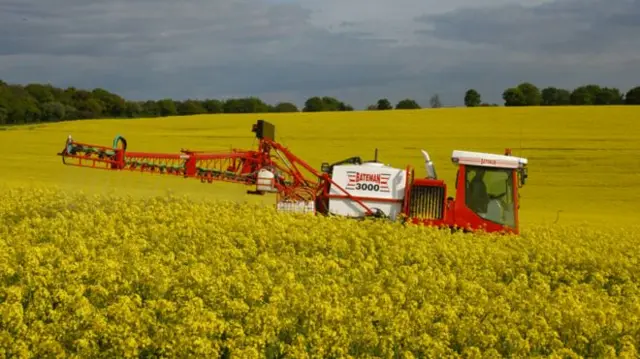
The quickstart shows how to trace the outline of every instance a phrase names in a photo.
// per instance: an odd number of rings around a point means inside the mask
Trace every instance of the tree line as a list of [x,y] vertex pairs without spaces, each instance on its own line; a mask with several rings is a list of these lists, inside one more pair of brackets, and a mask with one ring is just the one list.
[[[158,100],[132,101],[101,88],[90,90],[71,87],[59,88],[49,84],[9,84],[0,80],[0,125],[20,124],[106,118],[131,118],[205,114],[234,113],[303,112],[338,111],[354,111],[352,106],[333,97],[325,96],[316,96],[308,98],[301,110],[292,102],[280,102],[274,105],[269,104],[256,97],[234,98],[225,100],[213,99],[189,99],[180,101],[167,98]],[[617,104],[640,105],[640,86],[633,88],[624,95],[619,89],[589,85],[579,87],[571,91],[552,87],[540,90],[531,83],[523,83],[503,91],[504,106],[598,105]],[[385,97],[370,105],[366,110],[419,109],[422,107],[414,100],[408,98],[399,101],[394,105]],[[464,104],[469,107],[499,105],[483,103],[479,92],[470,88],[464,95]],[[437,94],[430,98],[429,103],[432,108],[443,107]]]
[[[585,105],[640,105],[640,85],[628,90],[625,95],[620,89],[613,87],[602,87],[596,84],[589,84],[577,87],[572,90],[563,89],[551,86],[541,89],[529,82],[523,82],[516,86],[506,89],[502,94],[502,98],[505,106],[556,106]],[[487,105],[482,103],[480,94],[474,89],[470,89],[465,92],[464,102],[467,107],[473,107]]]

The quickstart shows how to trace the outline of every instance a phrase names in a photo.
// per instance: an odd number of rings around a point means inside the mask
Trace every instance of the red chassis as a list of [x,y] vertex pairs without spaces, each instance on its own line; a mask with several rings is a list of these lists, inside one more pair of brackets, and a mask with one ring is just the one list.
[[[447,196],[447,186],[443,181],[432,178],[414,178],[415,172],[411,166],[406,167],[404,194],[401,198],[378,198],[355,195],[333,178],[333,168],[342,164],[361,165],[360,157],[354,157],[332,165],[324,164],[319,172],[274,140],[275,132],[274,125],[259,119],[252,129],[259,141],[258,149],[254,150],[241,150],[235,149],[225,153],[218,153],[184,150],[177,154],[134,152],[127,151],[127,142],[122,136],[116,136],[111,147],[76,142],[69,136],[64,149],[59,153],[65,165],[111,170],[164,174],[199,179],[204,183],[219,181],[236,183],[256,187],[250,194],[276,193],[279,210],[283,210],[304,204],[316,214],[332,214],[331,201],[338,199],[356,203],[363,216],[385,217],[389,215],[372,208],[371,203],[394,203],[400,205],[401,211],[398,217],[410,223],[463,229],[467,231],[483,230],[489,232],[519,233],[517,211],[519,207],[517,190],[524,182],[527,168],[512,166],[514,157],[462,152],[460,158],[453,158],[459,163],[456,187],[456,199]],[[485,178],[489,177],[489,185],[498,183],[497,188],[500,195],[492,197],[491,193],[472,191],[470,185],[479,170]],[[487,209],[487,203],[493,201],[501,216],[490,218],[484,215],[492,211]],[[474,201],[480,197],[477,193],[485,194],[485,207],[478,207]],[[499,162],[507,158],[506,166],[500,166],[495,159]]]

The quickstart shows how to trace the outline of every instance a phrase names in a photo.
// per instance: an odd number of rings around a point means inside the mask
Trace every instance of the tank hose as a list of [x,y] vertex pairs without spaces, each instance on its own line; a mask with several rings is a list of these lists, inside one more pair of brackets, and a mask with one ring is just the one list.
[[127,146],[127,142],[125,138],[120,135],[117,135],[114,139],[113,144],[113,148],[114,150],[118,149],[118,143],[120,140],[123,144],[123,150],[126,151]]

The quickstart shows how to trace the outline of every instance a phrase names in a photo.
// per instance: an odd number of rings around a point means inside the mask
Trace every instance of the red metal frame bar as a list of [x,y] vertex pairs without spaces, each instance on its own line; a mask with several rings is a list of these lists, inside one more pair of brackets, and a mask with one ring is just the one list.
[[323,182],[327,182],[334,186],[345,195],[341,198],[347,198],[359,204],[365,211],[368,215],[372,215],[373,211],[358,197],[352,195],[341,186],[331,179],[328,174],[319,172],[307,163],[290,152],[287,148],[272,140],[268,139],[261,139],[264,141],[272,148],[278,152],[282,152],[287,159],[291,164],[293,168],[291,172],[293,173],[296,180],[293,186],[301,186],[301,185],[313,187],[308,179],[305,179],[295,165],[297,163],[300,165],[318,179],[320,180],[320,183],[315,187],[323,190],[320,198],[329,198],[334,195],[327,194],[328,186]]
[[[257,179],[257,172],[263,168],[274,169],[278,175],[275,186],[281,197],[288,199],[298,197],[305,193],[312,196],[314,201],[319,197],[329,198],[333,196],[326,192],[329,183],[343,193],[345,198],[352,200],[363,208],[369,216],[374,212],[358,197],[352,195],[334,181],[325,173],[321,173],[280,144],[268,138],[261,138],[257,151],[234,150],[229,153],[207,153],[183,150],[181,154],[138,152],[129,152],[125,149],[89,144],[68,140],[65,148],[60,154],[65,164],[81,167],[99,168],[96,163],[105,163],[104,169],[138,171],[147,173],[166,174],[197,178],[204,182],[223,181],[255,186]],[[302,167],[310,173],[315,180],[304,176],[298,167]],[[78,159],[78,164],[67,163],[67,159]],[[92,161],[92,165],[88,166],[82,163],[83,159]],[[69,150],[82,154],[71,154]],[[275,155],[270,152],[274,149]]]

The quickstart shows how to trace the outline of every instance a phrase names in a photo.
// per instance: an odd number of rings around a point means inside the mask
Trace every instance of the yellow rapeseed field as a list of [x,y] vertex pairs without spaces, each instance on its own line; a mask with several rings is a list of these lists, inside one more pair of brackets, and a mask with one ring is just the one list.
[[66,167],[55,154],[63,148],[66,137],[70,134],[78,141],[109,145],[117,134],[125,136],[130,151],[156,151],[177,152],[182,148],[209,150],[225,150],[234,147],[255,149],[256,142],[250,128],[257,119],[262,118],[276,124],[276,137],[297,155],[318,169],[323,161],[332,162],[356,155],[371,160],[377,147],[380,160],[395,166],[415,165],[418,177],[426,175],[420,149],[428,150],[434,160],[439,175],[453,185],[455,169],[449,158],[453,149],[502,153],[506,147],[530,160],[529,181],[522,191],[521,216],[522,225],[552,223],[589,223],[613,225],[635,223],[640,209],[640,108],[635,106],[603,107],[567,107],[426,109],[417,111],[395,111],[277,114],[213,115],[157,119],[83,121],[32,126],[0,131],[0,150],[3,155],[0,179],[5,184],[53,185],[92,192],[114,191],[130,194],[162,195],[168,192],[199,198],[274,203],[273,197],[257,198],[246,195],[243,186],[223,184],[202,184],[197,180],[126,173],[115,173]]
[[[157,119],[82,121],[1,129],[0,210],[0,358],[60,357],[353,358],[422,358],[579,357],[636,358],[640,355],[640,160],[640,107],[611,107],[439,109],[435,110],[305,114],[226,115]],[[57,156],[69,134],[79,141],[110,145],[116,134],[126,137],[130,151],[178,151],[182,148],[213,150],[254,147],[251,125],[260,117],[275,124],[277,138],[314,167],[355,155],[370,159],[377,146],[380,160],[395,166],[415,165],[418,175],[424,175],[420,148],[430,151],[440,176],[452,185],[455,173],[449,157],[454,149],[503,153],[505,146],[530,159],[529,182],[522,190],[522,236],[456,233],[393,223],[281,214],[257,204],[273,203],[273,197],[248,197],[243,187],[230,184],[201,184],[198,180],[65,167]]]
[[640,347],[640,228],[585,229],[566,225],[528,227],[522,237],[455,234],[423,227],[277,213],[272,209],[212,202],[196,203],[173,197],[136,199],[104,196],[82,196],[50,190],[8,191],[0,194],[0,358],[59,357],[98,358],[130,357],[267,358],[421,358],[582,357],[637,358]]

